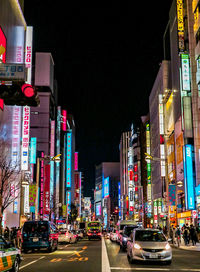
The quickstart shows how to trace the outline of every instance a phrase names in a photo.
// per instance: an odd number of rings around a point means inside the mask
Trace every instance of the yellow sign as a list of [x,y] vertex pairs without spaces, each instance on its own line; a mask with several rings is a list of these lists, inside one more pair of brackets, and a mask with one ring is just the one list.
[[177,214],[177,218],[184,218],[191,217],[192,216],[191,211],[185,211],[187,212],[179,213]]
[[177,0],[177,18],[178,32],[179,48],[182,52],[184,49],[184,24],[183,7],[183,0]]

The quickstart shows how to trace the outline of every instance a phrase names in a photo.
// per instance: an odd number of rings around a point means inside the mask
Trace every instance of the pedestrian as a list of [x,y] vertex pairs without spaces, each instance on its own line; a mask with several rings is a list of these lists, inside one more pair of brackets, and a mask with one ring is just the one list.
[[192,245],[195,246],[198,239],[197,238],[197,234],[196,230],[193,225],[191,225],[189,230],[190,232],[190,238],[192,242]]
[[11,230],[11,235],[10,233],[11,241],[14,247],[18,246],[17,245],[17,231],[16,227],[12,227]]
[[178,224],[175,232],[175,235],[177,243],[178,248],[179,247],[181,242],[181,231],[179,227],[179,226]]
[[175,226],[172,227],[173,237],[173,244],[177,243],[176,242],[175,235],[176,231]]
[[21,248],[21,230],[18,226],[17,233],[17,247],[20,248]]
[[183,236],[186,247],[189,243],[189,231],[187,226],[184,227]]
[[10,231],[8,227],[7,225],[4,231],[4,237],[6,241],[10,241]]

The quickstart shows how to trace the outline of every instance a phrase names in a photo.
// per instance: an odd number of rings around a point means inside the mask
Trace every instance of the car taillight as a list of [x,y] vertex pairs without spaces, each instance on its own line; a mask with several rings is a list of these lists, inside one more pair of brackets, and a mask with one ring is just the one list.
[[76,238],[76,235],[72,236],[75,238]]
[[93,234],[89,232],[88,233],[89,236]]

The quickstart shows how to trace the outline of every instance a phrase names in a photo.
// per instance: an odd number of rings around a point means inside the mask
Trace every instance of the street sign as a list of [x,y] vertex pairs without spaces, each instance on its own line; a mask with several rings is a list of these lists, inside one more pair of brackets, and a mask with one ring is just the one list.
[[21,80],[26,81],[26,74],[27,68],[26,70],[25,64],[8,64],[0,63],[0,80],[5,81]]

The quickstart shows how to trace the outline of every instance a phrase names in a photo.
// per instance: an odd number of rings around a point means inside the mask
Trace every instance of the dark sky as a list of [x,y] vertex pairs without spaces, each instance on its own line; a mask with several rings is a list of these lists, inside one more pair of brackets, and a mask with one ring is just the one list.
[[84,172],[85,180],[85,195],[91,195],[94,184],[94,165],[106,161],[119,161],[119,144],[121,132],[129,129],[132,122],[136,122],[140,116],[148,113],[148,98],[161,62],[163,58],[163,36],[168,20],[168,15],[172,0],[135,1],[113,0],[88,2],[83,0],[75,1],[25,0],[25,18],[28,25],[34,26],[34,52],[51,52],[55,63],[55,77],[58,81],[59,97],[59,104],[66,108],[68,112],[74,115],[76,126],[76,149],[79,153],[79,168]]

